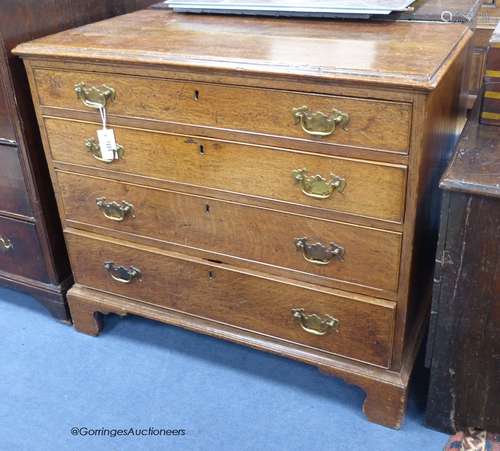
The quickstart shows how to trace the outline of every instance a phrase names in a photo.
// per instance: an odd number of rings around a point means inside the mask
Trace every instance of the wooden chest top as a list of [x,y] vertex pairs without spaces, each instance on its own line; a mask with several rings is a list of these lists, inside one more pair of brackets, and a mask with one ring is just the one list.
[[113,62],[119,64],[149,64],[179,68],[183,67],[237,72],[241,73],[304,77],[312,79],[364,82],[421,89],[433,89],[444,74],[448,62],[466,43],[470,34],[469,28],[466,24],[394,22],[372,22],[368,23],[345,21],[291,20],[285,19],[186,15],[158,10],[144,10],[43,38],[18,47],[16,53],[27,56]]

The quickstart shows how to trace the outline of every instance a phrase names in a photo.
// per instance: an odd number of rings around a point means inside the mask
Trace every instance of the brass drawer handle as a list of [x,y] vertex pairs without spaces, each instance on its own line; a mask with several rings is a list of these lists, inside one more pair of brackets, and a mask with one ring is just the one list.
[[134,209],[133,205],[125,201],[118,202],[116,201],[108,201],[103,197],[96,199],[96,204],[106,218],[118,222],[122,222],[129,216],[133,216]]
[[306,314],[304,308],[294,308],[292,312],[293,317],[303,330],[311,334],[318,336],[323,336],[330,332],[338,329],[339,324],[339,320],[329,315],[323,315],[323,317],[316,314]]
[[305,260],[311,263],[319,265],[327,265],[335,258],[342,260],[345,253],[345,249],[333,242],[326,246],[321,243],[308,243],[309,239],[305,237],[295,239],[295,243],[297,250],[301,250]]
[[107,107],[108,102],[113,102],[116,98],[116,92],[114,88],[109,87],[105,85],[97,86],[91,86],[87,87],[84,82],[76,84],[74,88],[77,95],[77,98],[81,100],[84,105],[90,108],[97,109],[103,109]]
[[115,281],[126,284],[130,284],[135,280],[140,279],[142,274],[140,270],[132,266],[128,267],[117,265],[113,262],[105,262],[104,267]]
[[124,149],[121,145],[117,144],[117,148],[115,150],[115,159],[103,159],[101,156],[101,151],[98,142],[93,138],[89,138],[84,141],[86,149],[93,155],[93,157],[97,160],[108,164],[113,162],[117,160],[123,159],[125,153]]
[[0,252],[5,253],[6,253],[9,251],[13,250],[14,246],[12,241],[8,238],[6,237],[0,236]]
[[334,191],[341,193],[343,192],[346,186],[346,180],[331,173],[331,180],[329,181],[320,175],[307,175],[307,169],[298,169],[291,172],[296,182],[300,184],[302,192],[307,196],[319,199],[327,199],[332,195]]
[[296,125],[300,123],[303,130],[310,135],[320,137],[326,137],[334,134],[338,125],[340,125],[345,131],[350,119],[348,114],[334,108],[329,115],[319,111],[315,112],[310,111],[306,105],[292,110]]

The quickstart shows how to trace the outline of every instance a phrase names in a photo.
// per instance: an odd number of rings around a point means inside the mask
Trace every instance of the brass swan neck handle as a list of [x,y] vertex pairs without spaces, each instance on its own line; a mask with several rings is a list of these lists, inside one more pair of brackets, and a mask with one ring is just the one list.
[[105,262],[104,267],[108,272],[113,280],[121,283],[128,284],[140,279],[142,277],[142,273],[139,269],[132,266],[128,267],[118,265],[113,262],[109,261],[110,262]]
[[345,131],[350,121],[350,115],[334,108],[333,107],[329,114],[326,114],[320,111],[312,112],[306,105],[298,108],[293,108],[292,113],[296,125],[300,124],[304,132],[312,136],[319,137],[327,137],[334,134],[338,126],[341,126]]
[[87,107],[94,109],[105,109],[107,105],[116,99],[116,92],[114,88],[105,85],[97,86],[86,86],[85,82],[77,83],[74,88],[78,99]]
[[303,308],[294,308],[292,312],[293,317],[303,330],[313,335],[319,336],[323,336],[338,329],[339,324],[339,320],[329,315],[307,314]]
[[319,242],[310,242],[309,238],[305,237],[295,239],[295,245],[297,249],[302,251],[304,259],[309,262],[318,265],[327,265],[334,259],[343,260],[345,253],[345,249],[341,246],[333,242],[328,245],[325,245]]
[[329,180],[318,174],[316,175],[307,175],[308,171],[305,169],[297,169],[292,172],[292,175],[295,181],[299,184],[302,191],[307,196],[318,199],[325,199],[330,198],[335,191],[342,193],[346,188],[346,180],[332,173]]
[[12,241],[8,238],[3,236],[0,236],[0,252],[5,253],[14,249],[14,245]]

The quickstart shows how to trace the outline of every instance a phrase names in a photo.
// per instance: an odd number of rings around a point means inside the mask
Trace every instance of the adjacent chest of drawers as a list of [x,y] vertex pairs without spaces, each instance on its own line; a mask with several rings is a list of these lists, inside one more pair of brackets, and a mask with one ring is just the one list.
[[[408,381],[428,304],[434,234],[431,196],[442,157],[452,146],[463,119],[460,101],[461,77],[470,31],[462,24],[328,22],[176,15],[166,11],[144,11],[28,43],[16,49],[26,63],[76,282],[68,297],[76,329],[93,335],[100,332],[100,313],[136,314],[304,361],[363,388],[368,393],[363,410],[372,421],[398,428],[403,417]],[[104,117],[117,142],[113,155],[104,158],[96,138]]]
[[28,84],[22,62],[10,52],[20,42],[148,6],[155,0],[109,0],[102,1],[87,0],[17,0],[1,2],[0,25],[0,285],[27,291],[42,302],[56,319],[69,321],[65,295],[72,282],[71,271],[63,239],[61,226],[45,160]]

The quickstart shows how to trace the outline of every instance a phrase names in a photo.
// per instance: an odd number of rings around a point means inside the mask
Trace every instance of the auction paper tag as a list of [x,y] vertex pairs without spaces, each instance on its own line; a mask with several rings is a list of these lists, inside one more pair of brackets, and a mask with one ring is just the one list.
[[106,129],[101,129],[97,131],[97,133],[101,154],[101,158],[105,160],[114,160],[116,156],[116,151],[117,147],[114,133],[113,129],[104,128]]

